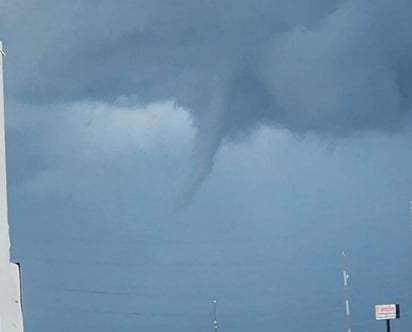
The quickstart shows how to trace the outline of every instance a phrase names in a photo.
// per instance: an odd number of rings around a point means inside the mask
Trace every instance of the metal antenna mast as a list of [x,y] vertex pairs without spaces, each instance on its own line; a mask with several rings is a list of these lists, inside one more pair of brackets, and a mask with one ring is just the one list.
[[214,318],[213,322],[214,330],[216,332],[218,331],[217,322],[217,301],[214,297],[213,302],[213,308]]
[[347,332],[351,332],[351,324],[352,326],[350,311],[349,298],[349,294],[348,281],[349,275],[347,272],[347,266],[346,255],[344,251],[342,251],[342,262],[343,280],[343,284],[344,296],[345,304],[346,322]]

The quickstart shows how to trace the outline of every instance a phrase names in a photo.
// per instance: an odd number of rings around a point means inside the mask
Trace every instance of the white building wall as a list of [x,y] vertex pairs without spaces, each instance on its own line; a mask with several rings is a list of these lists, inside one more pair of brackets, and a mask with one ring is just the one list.
[[7,206],[7,192],[6,169],[5,138],[4,111],[4,97],[3,74],[3,65],[4,55],[2,43],[0,40],[0,132],[0,332],[23,332],[23,324],[21,303],[19,266],[10,262],[10,245]]

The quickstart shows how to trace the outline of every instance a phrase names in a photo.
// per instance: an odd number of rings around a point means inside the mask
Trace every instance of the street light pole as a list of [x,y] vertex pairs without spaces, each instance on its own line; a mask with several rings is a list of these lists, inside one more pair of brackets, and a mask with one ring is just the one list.
[[214,331],[216,332],[218,331],[217,322],[217,300],[215,299],[213,299],[213,305],[214,319],[213,323],[214,327]]

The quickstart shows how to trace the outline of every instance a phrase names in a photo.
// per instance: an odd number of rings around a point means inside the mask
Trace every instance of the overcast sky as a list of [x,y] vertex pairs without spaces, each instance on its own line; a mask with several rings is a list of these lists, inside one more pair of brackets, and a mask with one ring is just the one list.
[[412,238],[409,202],[412,198],[412,36],[410,0],[357,0],[202,0],[1,0],[0,5],[0,39],[4,41],[9,212],[14,260],[21,261],[25,326],[27,331],[88,331],[200,332],[213,330],[212,298],[217,297],[219,332],[302,331],[346,331],[342,273],[342,249],[347,253],[353,331],[377,331],[386,327],[374,319],[374,304],[400,302],[402,318],[392,324],[394,331],[408,331],[412,323]]

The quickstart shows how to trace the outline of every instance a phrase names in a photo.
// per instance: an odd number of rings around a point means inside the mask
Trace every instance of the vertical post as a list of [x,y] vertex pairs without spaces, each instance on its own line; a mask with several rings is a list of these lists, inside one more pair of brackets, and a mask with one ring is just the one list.
[[213,299],[213,307],[214,319],[213,323],[214,327],[214,331],[216,332],[218,331],[217,320],[217,300],[215,299]]
[[386,321],[387,332],[390,332],[390,321],[388,318]]
[[412,231],[412,199],[410,202],[410,221],[411,233]]

